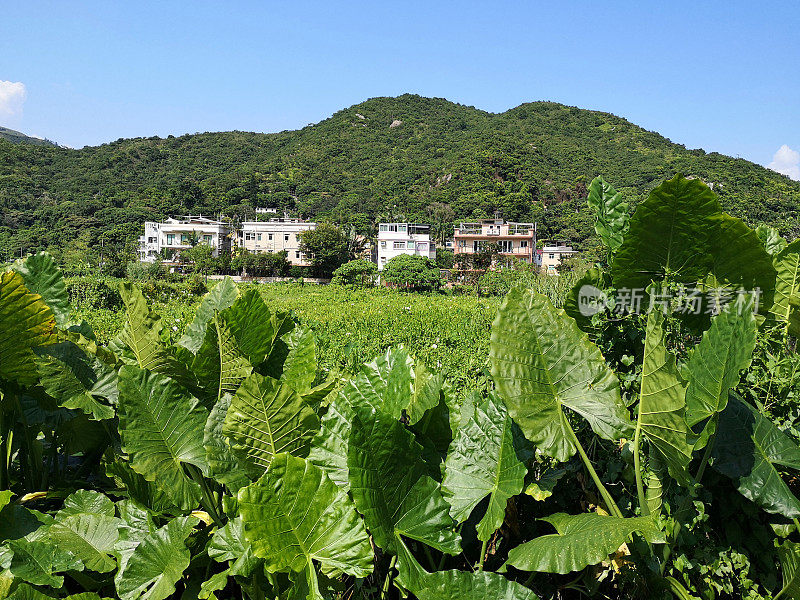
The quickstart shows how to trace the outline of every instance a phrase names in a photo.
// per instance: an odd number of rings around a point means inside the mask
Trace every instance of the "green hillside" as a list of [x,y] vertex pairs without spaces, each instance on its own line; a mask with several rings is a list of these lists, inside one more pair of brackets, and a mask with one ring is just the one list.
[[546,102],[528,103],[498,115],[439,99],[406,95],[395,98],[375,98],[338,112],[330,118],[300,130],[269,134],[231,132],[130,139],[78,150],[0,142],[0,257],[46,248],[73,253],[97,246],[102,235],[105,244],[118,245],[135,237],[142,220],[173,214],[224,212],[246,218],[255,206],[276,206],[309,218],[338,220],[368,233],[377,219],[391,217],[427,221],[432,203],[450,204],[456,219],[488,216],[499,210],[507,219],[539,221],[542,235],[568,238],[580,245],[593,245],[590,218],[585,207],[586,184],[599,173],[621,190],[634,205],[650,188],[679,171],[712,184],[728,211],[752,223],[767,222],[793,238],[798,236],[797,210],[800,203],[800,184],[753,163],[685,147],[613,115]]
[[15,130],[14,130],[0,126],[0,139],[8,141],[12,143],[23,143],[35,145],[57,147],[57,144],[49,140],[30,136]]

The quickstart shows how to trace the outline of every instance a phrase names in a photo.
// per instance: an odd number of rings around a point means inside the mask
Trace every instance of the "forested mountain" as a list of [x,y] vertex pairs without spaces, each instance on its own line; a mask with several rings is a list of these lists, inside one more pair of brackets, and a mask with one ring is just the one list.
[[568,238],[580,245],[592,245],[592,222],[585,206],[586,183],[600,173],[634,204],[656,184],[678,172],[704,179],[719,194],[727,211],[751,223],[764,222],[777,227],[786,235],[797,238],[800,184],[751,162],[701,150],[691,150],[613,115],[546,102],[528,103],[498,115],[443,100],[405,95],[395,98],[376,98],[340,111],[324,121],[299,130],[270,134],[235,132],[129,139],[79,150],[0,142],[0,257],[46,248],[75,255],[100,246],[113,246],[134,238],[143,220],[174,214],[220,213],[247,217],[256,206],[274,206],[308,218],[336,220],[368,233],[377,218],[435,221],[488,216],[499,210],[506,219],[539,221],[542,236]]
[[57,144],[49,140],[30,136],[15,130],[0,126],[0,139],[15,143],[26,143],[36,145],[57,147]]

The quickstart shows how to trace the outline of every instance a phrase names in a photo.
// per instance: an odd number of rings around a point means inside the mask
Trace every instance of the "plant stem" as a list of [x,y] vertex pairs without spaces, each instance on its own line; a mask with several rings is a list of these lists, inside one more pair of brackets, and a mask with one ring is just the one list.
[[223,527],[224,523],[217,510],[216,504],[213,499],[210,493],[205,479],[199,469],[193,465],[187,465],[187,469],[191,477],[199,486],[201,490],[201,496],[200,503],[218,527]]
[[393,555],[391,559],[389,567],[381,592],[381,600],[386,600],[390,588],[393,575],[393,571],[397,561],[397,555]]
[[488,540],[482,542],[481,552],[478,567],[478,571],[483,571],[485,558],[488,544]]
[[565,423],[567,427],[568,431],[571,435],[572,441],[583,461],[585,466],[603,499],[607,507],[610,514],[622,518],[621,511],[600,479],[593,467],[586,453],[569,423]]
[[639,505],[641,514],[646,516],[650,514],[650,510],[646,501],[642,476],[640,460],[641,419],[641,400],[639,403],[639,410],[634,439],[634,445],[633,452],[634,458],[635,478]]

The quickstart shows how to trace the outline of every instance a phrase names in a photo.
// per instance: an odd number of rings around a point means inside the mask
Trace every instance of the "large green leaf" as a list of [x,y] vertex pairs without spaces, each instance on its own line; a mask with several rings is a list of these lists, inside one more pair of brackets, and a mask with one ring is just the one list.
[[203,441],[203,434],[208,412],[176,382],[165,376],[125,365],[119,371],[119,422],[123,451],[130,455],[130,463],[134,470],[163,489],[178,506],[185,509],[194,508],[199,498],[199,486],[184,473],[184,465],[194,465],[205,473],[208,469]]
[[208,556],[218,562],[232,561],[229,570],[229,575],[249,576],[262,561],[253,555],[252,545],[245,538],[243,520],[241,516],[230,520],[225,526],[215,531],[208,546]]
[[[738,301],[729,303],[725,309],[713,320],[710,328],[704,334],[700,343],[694,350],[687,365],[688,385],[686,392],[686,419],[690,428],[722,412],[727,405],[729,391],[735,387],[739,380],[739,373],[750,365],[756,340],[757,325],[752,309],[752,299],[742,296]],[[716,424],[712,421],[706,429],[709,434],[713,433]]]
[[283,338],[289,349],[283,364],[283,369],[280,379],[286,382],[291,387],[300,394],[307,392],[313,387],[317,369],[316,350],[316,341],[312,329],[297,326]]
[[419,541],[448,554],[457,554],[460,550],[460,541],[438,483],[426,474],[426,466],[421,457],[422,448],[407,429],[392,416],[363,407],[355,409],[348,450],[348,464],[351,492],[357,508],[364,518],[376,544],[388,552],[398,554],[404,537]]
[[86,490],[80,490],[65,499],[64,508],[56,514],[54,523],[50,526],[48,535],[60,548],[73,554],[90,570],[104,573],[113,570],[117,564],[113,554],[118,540],[121,521],[114,516],[114,506],[110,499],[99,493]]
[[234,394],[244,380],[252,371],[252,366],[250,362],[240,349],[238,342],[222,313],[215,313],[207,324],[206,331],[206,336],[192,363],[192,370],[204,391],[205,401],[210,402],[217,402],[226,393]]
[[606,364],[599,350],[563,311],[555,309],[545,296],[518,287],[511,290],[502,304],[492,325],[490,352],[491,372],[496,386],[512,417],[519,425],[526,437],[536,444],[543,453],[564,461],[575,453],[571,428],[562,408],[566,407],[582,415],[602,438],[613,440],[628,436],[632,428],[627,409],[621,399],[618,380]]
[[606,310],[608,298],[605,291],[611,284],[611,277],[606,271],[593,267],[588,270],[573,286],[564,299],[564,309],[566,314],[573,318],[582,330],[591,334],[597,334],[596,328],[592,324],[592,316]]
[[35,356],[32,348],[55,343],[57,339],[54,333],[55,319],[52,311],[38,294],[31,293],[25,286],[22,276],[15,272],[0,273],[0,378],[17,382],[23,385],[30,385],[37,381],[38,375],[35,363]]
[[254,373],[244,381],[234,396],[226,415],[222,431],[230,439],[232,448],[239,461],[251,477],[257,478],[266,470],[275,455],[284,452],[299,455],[307,454],[310,441],[320,428],[319,420],[311,407],[300,398],[294,390],[277,380]]
[[602,177],[598,176],[589,184],[587,202],[589,207],[595,211],[596,215],[595,230],[605,245],[613,253],[622,245],[628,226],[629,217],[628,212],[628,203],[623,200],[621,193],[617,192],[612,185],[608,184]]
[[57,574],[72,570],[79,571],[83,569],[83,563],[71,553],[39,535],[34,534],[19,539],[8,541],[7,546],[14,553],[9,567],[11,574],[17,579],[36,585],[46,586],[58,589],[63,585],[63,576]]
[[239,491],[238,498],[245,536],[252,546],[255,555],[266,560],[268,570],[301,572],[309,569],[313,560],[318,561],[324,574],[336,577],[344,573],[358,577],[364,577],[371,573],[373,556],[365,528],[349,498],[321,470],[304,459],[285,454],[276,455],[265,473],[258,481]]
[[623,518],[592,513],[573,515],[558,513],[542,519],[552,525],[558,533],[541,536],[523,544],[509,551],[507,564],[521,570],[564,574],[574,571],[579,571],[588,566],[600,563],[617,550],[634,532],[638,532],[648,541],[652,543],[665,542],[663,535],[652,518],[648,517]]
[[615,257],[612,268],[613,281],[617,288],[645,289],[652,281],[658,282],[668,278],[672,281],[692,284],[701,281],[711,272],[718,280],[751,290],[758,288],[769,295],[774,284],[775,273],[769,256],[756,233],[739,220],[723,213],[716,195],[698,179],[687,179],[677,175],[653,190],[645,201],[638,206],[631,220],[629,230]]
[[347,459],[351,426],[354,410],[341,394],[328,407],[321,420],[319,431],[312,440],[308,456],[309,461],[323,469],[330,478],[341,488],[348,492],[350,486]]
[[205,426],[203,441],[210,473],[218,482],[224,484],[234,493],[251,482],[244,468],[233,452],[226,437],[223,432],[224,421],[233,398],[230,394],[225,394],[212,408]]
[[412,587],[411,591],[420,600],[538,600],[538,596],[529,589],[518,583],[511,581],[500,575],[488,572],[470,572],[451,570],[427,574],[420,578],[420,585]]
[[240,351],[250,362],[254,366],[258,366],[266,359],[273,347],[276,338],[279,334],[274,316],[270,311],[256,289],[250,289],[234,302],[232,306],[226,309],[221,313],[227,323]]
[[451,516],[459,523],[465,521],[473,510],[488,495],[489,503],[485,515],[477,526],[478,538],[486,542],[503,522],[508,500],[522,491],[527,470],[515,451],[513,430],[514,424],[501,400],[493,392],[475,409],[474,413],[457,431],[449,450],[445,464],[445,473],[442,485],[442,494],[451,507]]
[[777,553],[781,564],[783,580],[782,596],[792,600],[800,600],[800,544],[785,539],[777,548]]
[[70,312],[69,297],[65,285],[62,272],[51,255],[45,252],[40,252],[13,262],[12,269],[22,275],[26,288],[34,294],[39,294],[47,305],[51,308],[54,314],[57,326],[62,328],[66,326],[69,320]]
[[760,506],[767,512],[781,514],[788,518],[800,518],[800,501],[791,492],[778,471],[779,466],[800,470],[800,447],[757,410],[733,393],[726,408],[721,414],[711,464],[716,470],[732,479],[740,493]]
[[671,476],[682,485],[691,487],[691,479],[688,470],[693,448],[689,441],[689,432],[685,417],[686,409],[686,386],[679,376],[675,358],[666,348],[663,312],[654,310],[648,315],[640,393],[638,425],[654,449],[666,465]]
[[198,520],[193,517],[177,517],[158,530],[145,536],[137,545],[116,578],[117,592],[121,600],[164,600],[175,592],[175,584],[182,576],[190,561],[190,553],[185,542]]
[[786,332],[795,336],[800,335],[800,330],[795,319],[792,319],[793,313],[797,313],[797,308],[791,302],[792,298],[800,295],[800,240],[796,240],[773,256],[773,263],[777,273],[773,302],[769,309],[769,316],[770,320],[781,324]]
[[178,342],[178,344],[196,354],[205,339],[207,325],[216,312],[224,310],[232,305],[239,296],[238,288],[231,278],[226,277],[204,296],[197,309],[193,321],[188,325],[184,334]]
[[37,352],[36,363],[42,385],[47,393],[58,401],[60,406],[71,409],[78,409],[98,420],[114,418],[115,412],[109,403],[116,404],[118,396],[116,372],[94,356],[90,356],[72,342],[62,342],[57,344],[41,347]]
[[120,333],[119,338],[132,352],[140,368],[170,376],[191,388],[194,378],[188,371],[186,367],[163,343],[160,336],[162,327],[160,317],[151,311],[140,289],[134,284],[130,282],[123,282],[120,286],[120,293],[126,309],[123,329]]

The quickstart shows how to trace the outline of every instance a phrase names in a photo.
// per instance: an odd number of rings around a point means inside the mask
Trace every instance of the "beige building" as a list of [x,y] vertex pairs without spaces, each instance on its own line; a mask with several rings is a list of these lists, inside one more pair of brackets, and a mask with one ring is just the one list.
[[466,256],[479,253],[490,244],[497,244],[500,257],[515,258],[530,263],[534,262],[536,241],[536,224],[529,223],[506,222],[502,219],[485,219],[475,222],[461,222],[454,232],[454,251],[456,263],[461,263]]
[[181,250],[185,250],[199,244],[206,244],[212,248],[214,256],[219,256],[220,252],[230,251],[231,243],[230,236],[231,232],[227,224],[201,215],[195,216],[189,216],[178,218],[169,218],[162,222],[145,222],[145,234],[139,237],[139,259],[144,262],[154,262],[159,255],[169,260],[179,255]]
[[237,233],[237,242],[239,246],[255,253],[277,252],[286,251],[288,260],[292,265],[301,266],[310,266],[309,260],[300,250],[300,240],[299,236],[301,232],[314,229],[317,225],[312,222],[306,222],[301,219],[279,218],[266,221],[248,221],[242,223]]
[[553,275],[558,274],[558,268],[563,260],[578,253],[565,241],[547,242],[541,249],[536,251],[540,254],[540,265],[544,273]]

